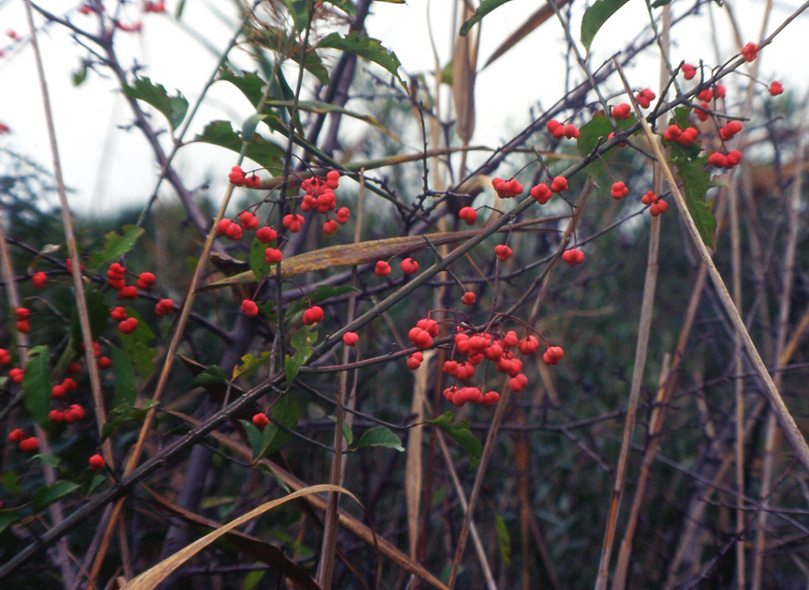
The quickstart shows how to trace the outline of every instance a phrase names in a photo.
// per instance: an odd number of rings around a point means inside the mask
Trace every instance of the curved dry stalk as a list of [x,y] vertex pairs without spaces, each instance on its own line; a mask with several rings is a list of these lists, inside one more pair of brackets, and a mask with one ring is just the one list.
[[[683,195],[663,154],[660,138],[653,134],[645,118],[640,118],[642,128],[664,173],[665,177],[689,234],[700,256],[705,263],[720,300],[734,327],[741,335],[745,350],[757,374],[763,383],[766,395],[788,442],[806,471],[809,472],[809,447],[778,391],[729,293],[691,216]],[[623,79],[623,70],[617,60],[614,64]]]

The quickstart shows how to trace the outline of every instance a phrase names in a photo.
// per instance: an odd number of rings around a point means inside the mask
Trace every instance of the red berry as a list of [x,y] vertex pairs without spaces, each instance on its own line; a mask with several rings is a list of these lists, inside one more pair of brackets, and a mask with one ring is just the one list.
[[561,127],[563,128],[563,125],[558,121],[554,119],[554,120],[549,121],[546,126],[548,130],[548,131],[553,132],[557,129]]
[[543,355],[543,360],[546,364],[553,365],[557,364],[564,356],[564,352],[562,348],[557,346],[552,346],[547,349]]
[[281,262],[283,256],[281,250],[273,248],[266,248],[265,251],[265,261],[268,263],[276,263]]
[[499,393],[495,391],[489,391],[483,395],[481,401],[484,405],[489,406],[493,405],[499,401],[500,397]]
[[650,205],[653,203],[657,202],[658,198],[653,191],[647,191],[641,199],[642,203],[646,205]]
[[225,235],[227,238],[233,241],[237,241],[241,239],[243,234],[243,231],[242,227],[235,223],[231,222],[229,226],[227,227]]
[[49,421],[56,423],[63,423],[65,420],[64,412],[58,409],[54,409],[49,412]]
[[304,220],[303,216],[296,214],[289,214],[283,217],[282,223],[285,227],[289,229],[292,233],[296,233],[301,230]]
[[25,438],[25,433],[21,428],[16,428],[9,433],[8,438],[9,442],[19,442]]
[[476,296],[474,292],[469,291],[465,292],[461,300],[463,304],[471,306],[475,304],[476,300]]
[[769,92],[771,96],[776,96],[782,94],[784,90],[781,82],[777,81],[773,81],[769,88]]
[[333,220],[327,220],[323,225],[323,233],[326,235],[330,235],[334,233],[338,229],[338,225],[337,221]]
[[574,267],[582,263],[584,259],[584,253],[580,250],[575,248],[566,250],[563,254],[562,257],[565,262],[572,267]]
[[667,210],[668,206],[667,202],[663,200],[659,200],[650,206],[649,209],[650,214],[654,217],[658,216]]
[[379,276],[387,276],[391,274],[391,267],[387,262],[379,260],[381,261],[377,261],[375,268],[375,274]]
[[423,355],[421,352],[417,351],[408,356],[407,365],[408,369],[413,370],[417,369],[423,361]]
[[28,334],[30,331],[30,323],[26,320],[22,321],[18,321],[16,324],[17,330],[20,333],[24,334]]
[[495,246],[495,254],[498,259],[502,261],[506,260],[512,256],[512,249],[508,246],[503,244]]
[[127,313],[124,307],[119,306],[114,308],[110,313],[110,318],[115,321],[124,321],[127,317]]
[[619,200],[627,194],[628,194],[628,189],[623,181],[618,181],[620,182],[613,183],[611,190],[611,197],[614,199]]
[[470,207],[463,207],[459,212],[459,217],[466,222],[466,224],[471,226],[475,224],[477,220],[477,212],[474,208]]
[[62,382],[61,386],[64,388],[65,392],[74,392],[77,388],[77,383],[71,378],[65,378]]
[[84,410],[81,406],[77,404],[73,404],[64,412],[65,418],[65,422],[71,424],[80,420],[84,418],[85,414]]
[[19,448],[21,451],[32,452],[38,450],[39,446],[39,440],[35,437],[31,437],[21,440],[19,443]]
[[248,188],[260,188],[261,182],[258,176],[254,173],[249,176],[245,178],[244,186]]
[[103,458],[100,454],[95,454],[89,458],[89,467],[93,470],[97,470],[101,469],[105,466],[105,462]]
[[47,282],[47,277],[46,273],[40,271],[34,274],[32,278],[32,284],[34,288],[39,289],[45,289]]
[[344,344],[347,346],[354,346],[358,343],[359,337],[357,333],[352,332],[348,332],[344,334],[342,339]]
[[20,307],[15,309],[15,314],[18,321],[20,321],[28,319],[30,315],[30,310],[24,307]]
[[568,182],[566,178],[561,176],[557,176],[559,177],[555,177],[551,185],[551,192],[559,193],[563,191],[568,190]]
[[517,195],[522,193],[523,187],[519,182],[513,179],[505,182],[502,178],[497,177],[492,180],[492,185],[499,197],[503,199],[512,198]]
[[580,133],[578,129],[572,124],[567,124],[564,129],[564,134],[567,139],[572,139],[580,137]]
[[259,312],[258,306],[254,301],[250,300],[243,300],[241,304],[241,309],[243,313],[249,317],[255,317]]
[[129,285],[131,286],[125,286],[118,291],[118,299],[125,300],[136,300],[138,296],[137,287]]
[[245,211],[240,214],[239,218],[242,225],[245,229],[249,230],[256,229],[259,225],[259,221],[255,214],[249,211]]
[[151,288],[154,284],[156,282],[156,278],[154,274],[150,272],[145,272],[140,274],[136,284],[139,289],[147,290]]
[[756,43],[749,42],[741,49],[741,54],[747,62],[751,62],[756,59],[759,47]]
[[13,368],[9,371],[8,375],[12,382],[16,384],[22,383],[25,373],[23,369],[17,368]]
[[411,258],[406,258],[400,262],[400,267],[403,273],[407,275],[413,274],[417,272],[419,268],[419,266],[417,262]]
[[52,387],[52,397],[53,399],[57,399],[62,397],[65,395],[66,391],[65,387],[62,385],[56,385]]
[[546,185],[541,183],[531,188],[530,192],[530,196],[536,200],[540,204],[544,204],[548,202],[552,196],[552,192]]
[[629,119],[631,115],[631,106],[626,103],[622,103],[612,109],[612,116],[617,120]]
[[74,375],[78,374],[81,370],[81,364],[78,362],[71,362],[68,366],[67,373],[70,375]]
[[705,122],[711,115],[705,110],[710,110],[710,105],[706,102],[701,102],[700,105],[701,109],[695,109],[696,114],[699,120]]
[[257,230],[256,236],[262,243],[267,244],[276,239],[277,237],[277,232],[273,228],[268,226],[264,226]]
[[108,369],[112,367],[112,363],[111,359],[105,356],[103,356],[98,359],[98,366],[100,370],[104,370]]
[[522,340],[520,340],[517,346],[521,354],[526,355],[532,354],[538,349],[539,345],[538,339],[535,336],[529,335]]
[[346,224],[350,217],[350,210],[346,207],[341,207],[336,213],[336,221],[340,224]]
[[696,74],[696,68],[690,64],[686,63],[682,65],[681,71],[685,79],[690,80],[694,78]]
[[230,182],[236,186],[240,186],[244,184],[245,180],[245,176],[244,172],[240,166],[233,166],[230,173],[228,177]]
[[124,334],[130,334],[134,332],[137,328],[138,322],[136,318],[129,318],[119,323],[119,330]]
[[313,306],[304,311],[303,316],[303,320],[306,325],[312,325],[316,324],[324,319],[324,313],[321,307],[317,306]]
[[222,236],[226,236],[230,227],[234,223],[229,219],[222,219],[218,222],[216,231],[217,235]]
[[260,412],[256,414],[252,417],[252,421],[255,426],[259,428],[263,428],[267,426],[270,422],[269,418],[265,414]]
[[155,311],[156,315],[161,316],[166,316],[172,314],[174,310],[174,302],[170,299],[160,299],[157,303],[155,307]]

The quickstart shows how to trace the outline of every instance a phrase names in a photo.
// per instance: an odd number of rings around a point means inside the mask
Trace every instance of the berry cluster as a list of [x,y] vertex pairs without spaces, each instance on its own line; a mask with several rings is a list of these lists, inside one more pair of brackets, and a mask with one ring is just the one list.
[[8,440],[14,443],[18,443],[18,446],[21,451],[30,452],[38,450],[39,446],[39,440],[35,437],[28,437],[22,429],[18,428],[11,431],[8,436]]
[[611,197],[614,199],[619,200],[628,194],[629,189],[628,188],[623,181],[613,183],[611,190]]
[[558,139],[564,138],[571,139],[576,139],[580,137],[580,133],[578,129],[575,125],[568,123],[570,124],[565,125],[556,120],[551,120],[546,126],[553,138]]
[[233,166],[228,176],[230,182],[236,186],[243,186],[247,188],[261,188],[261,182],[258,176],[254,173],[252,173],[248,176],[240,166]]
[[676,142],[683,146],[688,146],[692,144],[700,132],[694,127],[689,127],[684,130],[674,123],[667,128],[663,134],[663,139],[670,142]]
[[650,190],[645,193],[641,200],[645,205],[649,205],[649,212],[655,218],[667,210],[669,204],[665,201],[660,199],[654,192]]
[[500,198],[505,199],[512,198],[522,193],[524,186],[515,179],[513,179],[506,181],[501,178],[497,177],[492,180],[492,185]]

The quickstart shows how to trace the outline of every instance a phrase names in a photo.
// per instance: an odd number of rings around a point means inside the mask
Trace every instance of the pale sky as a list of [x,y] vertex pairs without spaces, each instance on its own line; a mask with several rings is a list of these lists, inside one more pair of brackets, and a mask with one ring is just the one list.
[[[143,205],[153,188],[157,171],[140,131],[119,129],[133,120],[112,82],[91,71],[83,86],[73,87],[72,76],[86,52],[59,28],[53,26],[40,36],[66,183],[76,191],[70,197],[72,209],[103,215],[123,204]],[[526,125],[530,106],[553,104],[564,93],[565,43],[560,24],[552,18],[493,65],[479,73],[476,92],[477,125],[473,142],[495,146]],[[0,122],[11,126],[12,134],[0,136],[0,149],[12,150],[52,168],[31,46],[14,42],[5,34],[10,28],[25,36],[27,28],[21,1],[0,0],[0,49],[6,49],[0,60]],[[122,60],[135,60],[147,66],[144,73],[173,93],[177,88],[192,102],[212,72],[217,58],[166,15],[145,15],[142,34],[118,34]],[[369,35],[378,38],[401,59],[404,75],[433,70],[434,62],[427,32],[428,5],[441,65],[448,63],[451,48],[449,4],[444,0],[409,0],[406,6],[376,2],[367,23]],[[796,59],[796,52],[805,53],[805,15],[791,24],[772,45],[760,54],[762,81],[779,80],[802,95],[807,89],[807,70],[804,59]],[[235,155],[221,148],[195,145],[182,149],[176,165],[191,189],[214,177],[211,195],[215,200],[221,193]],[[629,2],[602,28],[592,45],[591,68],[595,69],[637,35],[649,20],[643,2]],[[235,14],[218,12],[232,5],[211,0],[187,0],[182,25],[221,49],[230,37]],[[716,50],[711,42],[711,19],[706,11],[675,29],[671,61],[716,64]],[[480,60],[483,64],[494,49],[543,3],[532,0],[514,0],[484,18]],[[231,119],[236,129],[252,110],[240,94],[225,83],[215,84],[186,139],[190,138],[212,119]],[[759,39],[764,2],[731,2],[745,42]],[[658,90],[657,53],[650,51],[626,72],[632,84]],[[721,40],[719,48],[722,61],[738,51],[725,10],[714,5],[711,12]],[[795,2],[777,4],[770,18],[769,33],[799,5]],[[40,4],[58,14],[64,14],[64,0],[44,0]],[[231,55],[246,69],[254,69],[246,56],[237,50]],[[576,37],[584,4],[576,3],[573,18]],[[78,25],[95,21],[72,10],[69,17]],[[122,21],[138,19],[137,4],[128,6]],[[675,15],[694,4],[675,0],[672,5]],[[728,89],[745,81],[739,75],[727,82]],[[168,10],[174,10],[177,0],[167,0]]]

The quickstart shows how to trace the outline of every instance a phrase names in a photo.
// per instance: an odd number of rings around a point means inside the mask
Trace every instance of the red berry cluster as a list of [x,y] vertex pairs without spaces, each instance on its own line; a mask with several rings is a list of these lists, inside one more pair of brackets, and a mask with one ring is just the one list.
[[[336,198],[334,190],[338,188],[340,175],[339,171],[331,170],[326,175],[325,179],[314,177],[305,180],[300,184],[305,193],[301,203],[301,211],[306,212],[314,210],[321,214],[325,214],[336,209]],[[342,207],[335,213],[335,219],[327,219],[323,225],[323,231],[325,235],[330,235],[336,231],[339,225],[346,224],[350,217],[350,210],[346,207]]]
[[254,173],[247,176],[244,171],[240,166],[233,166],[228,177],[230,182],[236,186],[244,186],[248,188],[260,188],[261,182],[258,176]]
[[530,192],[530,196],[536,200],[540,204],[544,204],[548,202],[553,195],[553,191],[550,190],[546,184],[541,183],[531,188]]
[[570,124],[565,125],[556,120],[552,120],[547,123],[547,128],[553,138],[558,139],[564,138],[571,139],[579,138],[581,134],[574,124]]
[[18,443],[18,446],[21,451],[30,452],[38,450],[39,446],[39,440],[35,437],[28,437],[22,429],[18,428],[11,431],[8,436],[8,440],[14,443]]
[[737,165],[742,160],[742,155],[740,151],[736,150],[732,150],[727,153],[715,152],[711,153],[708,159],[708,163],[713,166],[719,168],[730,169]]
[[693,127],[689,127],[684,130],[675,124],[671,124],[665,131],[663,135],[663,139],[670,142],[676,142],[683,146],[688,146],[693,143],[699,133],[697,129]]
[[696,68],[692,64],[688,63],[684,63],[681,68],[681,72],[686,80],[691,80],[695,77],[696,73]]
[[506,181],[501,178],[497,177],[492,180],[492,185],[500,198],[505,199],[512,198],[522,193],[524,186],[515,179],[513,179]]
[[623,198],[627,194],[629,190],[623,181],[613,183],[611,190],[611,197],[614,199],[619,200]]
[[30,332],[30,322],[29,324],[30,310],[22,307],[17,309],[16,307],[15,314],[17,321],[16,325],[17,331],[21,333],[26,334]]
[[738,121],[734,120],[730,121],[719,129],[719,134],[720,138],[724,141],[728,141],[743,129],[743,125]]
[[650,190],[645,193],[641,200],[645,205],[649,205],[649,212],[654,217],[658,216],[667,210],[669,204],[665,201],[660,199],[654,192]]
[[644,88],[636,94],[635,99],[639,106],[643,108],[649,108],[651,101],[656,98],[656,94],[648,88]]

